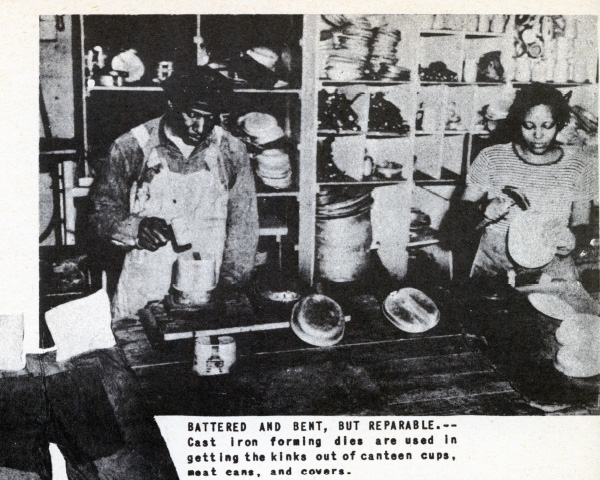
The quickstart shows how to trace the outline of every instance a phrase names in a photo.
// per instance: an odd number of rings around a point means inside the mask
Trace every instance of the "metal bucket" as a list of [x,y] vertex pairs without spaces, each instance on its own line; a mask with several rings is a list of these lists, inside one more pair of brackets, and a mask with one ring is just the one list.
[[316,245],[317,273],[323,279],[335,282],[349,282],[358,280],[368,267],[369,252],[372,242],[372,231],[370,205],[351,215],[339,218],[317,218],[316,225]]

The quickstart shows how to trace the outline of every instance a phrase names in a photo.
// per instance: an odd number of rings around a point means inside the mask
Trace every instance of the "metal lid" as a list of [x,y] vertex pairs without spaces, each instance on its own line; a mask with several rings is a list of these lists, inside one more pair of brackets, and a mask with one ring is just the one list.
[[312,345],[319,346],[332,346],[339,342],[343,337],[345,326],[344,316],[341,307],[333,300],[326,296],[318,294],[313,294],[301,299],[293,308],[290,325],[293,331],[300,339]]

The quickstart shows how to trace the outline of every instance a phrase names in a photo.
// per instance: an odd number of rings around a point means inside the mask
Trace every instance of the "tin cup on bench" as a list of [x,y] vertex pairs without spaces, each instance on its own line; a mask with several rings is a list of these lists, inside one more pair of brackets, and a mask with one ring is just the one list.
[[236,346],[235,339],[230,336],[220,336],[217,340],[218,343],[212,343],[210,337],[204,336],[197,336],[195,340],[195,356],[193,364],[193,371],[200,376],[208,376],[225,374],[229,373],[230,367],[236,362]]
[[177,258],[174,268],[174,275],[175,281],[173,287],[176,293],[175,297],[175,301],[180,304],[192,305],[203,305],[210,301],[212,291],[215,287],[216,282],[215,267],[215,262],[213,256],[208,256],[198,259],[192,255],[183,255]]

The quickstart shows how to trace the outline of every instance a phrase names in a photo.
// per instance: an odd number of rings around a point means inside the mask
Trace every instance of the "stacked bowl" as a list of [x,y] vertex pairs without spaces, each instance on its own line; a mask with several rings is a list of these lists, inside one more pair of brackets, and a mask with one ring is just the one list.
[[283,148],[268,148],[274,143],[286,137],[276,118],[269,114],[258,112],[251,112],[238,119],[238,124],[244,136],[245,141],[257,148],[261,152],[255,155],[256,165],[256,174],[266,186],[278,189],[289,188],[292,182],[292,171],[290,159],[288,154]]

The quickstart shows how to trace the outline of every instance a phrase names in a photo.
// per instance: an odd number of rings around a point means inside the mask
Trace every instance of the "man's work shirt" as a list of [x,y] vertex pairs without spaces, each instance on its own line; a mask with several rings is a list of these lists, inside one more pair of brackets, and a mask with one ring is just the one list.
[[135,248],[139,225],[143,217],[131,213],[130,195],[133,184],[151,181],[154,172],[146,165],[145,153],[155,148],[161,157],[166,159],[170,170],[177,173],[188,174],[208,168],[204,158],[207,148],[212,144],[219,145],[223,160],[218,175],[222,183],[229,188],[227,220],[227,235],[220,278],[226,283],[236,284],[247,280],[253,267],[258,239],[258,218],[254,180],[245,146],[240,140],[223,130],[219,141],[215,130],[186,157],[176,145],[165,135],[164,116],[144,124],[144,149],[140,146],[140,142],[132,130],[118,138],[111,147],[108,158],[98,173],[91,192],[92,209],[91,225],[101,238],[114,244],[129,248]]

